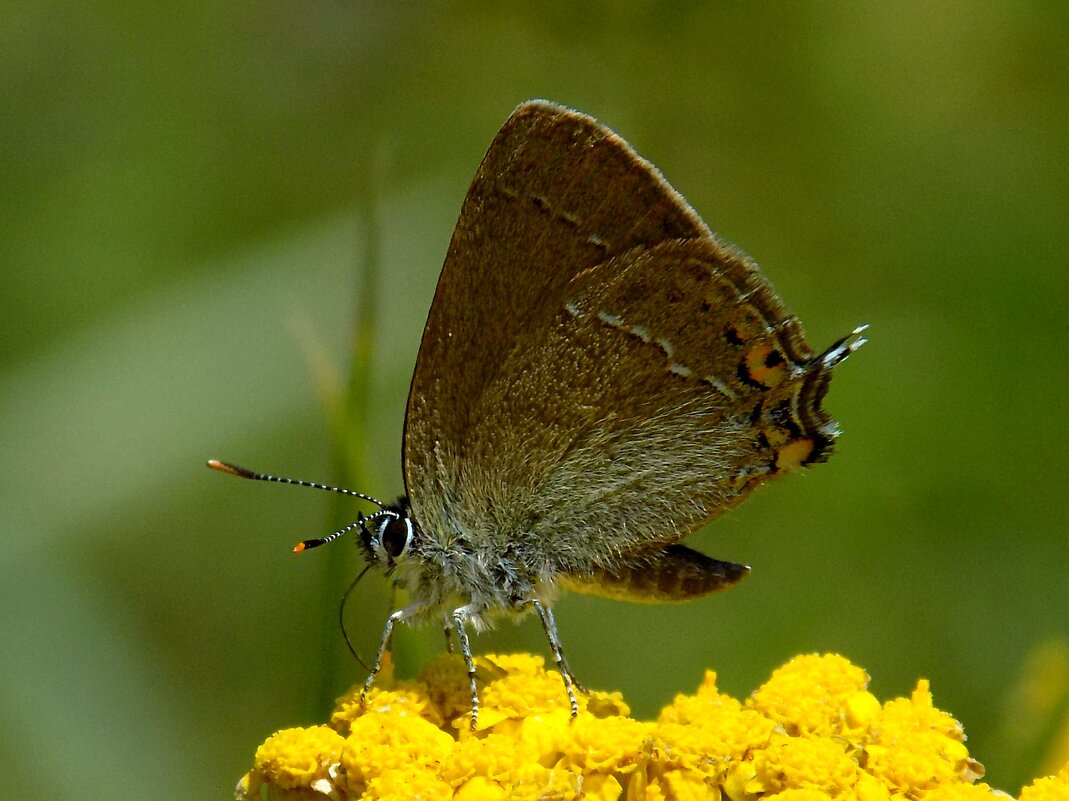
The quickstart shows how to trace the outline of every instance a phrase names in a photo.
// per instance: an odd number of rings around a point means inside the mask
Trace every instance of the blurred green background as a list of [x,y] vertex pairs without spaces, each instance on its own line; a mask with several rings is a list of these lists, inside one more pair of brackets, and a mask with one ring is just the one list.
[[[178,6],[59,2],[0,4],[0,461],[0,656],[0,798],[227,798],[267,733],[320,720],[332,697],[364,674],[346,654],[335,620],[337,599],[359,565],[352,543],[291,557],[295,540],[323,534],[358,509],[313,492],[236,481],[203,469],[207,456],[312,479],[360,482],[358,488],[388,498],[401,492],[399,444],[407,385],[440,265],[467,185],[494,133],[520,100],[547,96],[600,117],[655,163],[716,230],[754,255],[818,347],[866,321],[872,342],[838,371],[827,404],[847,432],[829,464],[770,486],[691,541],[714,556],[752,563],[754,574],[731,593],[682,606],[644,607],[570,596],[557,607],[562,637],[575,670],[592,687],[621,689],[645,717],[715,667],[725,690],[745,695],[794,653],[837,650],[868,670],[879,698],[908,692],[920,676],[932,679],[936,703],[961,719],[992,783],[1011,792],[1052,763],[1069,704],[1069,505],[1065,502],[1069,180],[1069,5],[1058,3],[404,3],[187,2]],[[384,581],[367,579],[349,609],[351,635],[370,652],[389,607]],[[356,381],[367,400],[366,427],[354,429],[343,402],[354,348],[374,346]],[[477,638],[477,650],[546,649],[536,622]],[[442,645],[438,630],[399,636],[400,670],[411,673]]]

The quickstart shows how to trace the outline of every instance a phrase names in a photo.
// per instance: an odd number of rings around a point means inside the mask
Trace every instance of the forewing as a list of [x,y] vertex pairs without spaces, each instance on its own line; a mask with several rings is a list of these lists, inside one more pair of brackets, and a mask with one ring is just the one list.
[[472,469],[464,454],[466,432],[481,424],[473,412],[525,334],[548,326],[562,307],[571,280],[584,270],[637,246],[708,235],[708,228],[650,164],[637,156],[623,140],[590,117],[546,102],[534,101],[519,106],[494,139],[469,189],[451,242],[421,342],[407,408],[403,455],[406,486],[416,518],[439,530],[450,521],[437,507],[455,501]]

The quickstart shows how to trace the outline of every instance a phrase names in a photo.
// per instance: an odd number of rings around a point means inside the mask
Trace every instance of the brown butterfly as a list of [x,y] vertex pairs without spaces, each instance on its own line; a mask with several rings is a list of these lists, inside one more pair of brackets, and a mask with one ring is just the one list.
[[614,133],[586,115],[540,100],[519,105],[492,142],[465,198],[425,327],[409,395],[403,442],[404,497],[391,506],[348,490],[261,474],[212,460],[210,466],[242,477],[321,487],[372,500],[380,510],[325,538],[303,542],[296,550],[314,547],[358,528],[364,555],[407,591],[411,603],[389,616],[364,692],[370,689],[397,623],[437,622],[454,631],[469,672],[474,729],[479,700],[468,629],[483,630],[503,617],[538,613],[575,715],[577,683],[564,658],[550,607],[562,589],[643,602],[684,601],[730,586],[747,574],[748,566],[712,559],[679,543],[769,478],[824,459],[839,431],[820,405],[835,367],[863,343],[860,327],[818,355],[808,346],[801,327],[748,256],[723,244],[657,170]]

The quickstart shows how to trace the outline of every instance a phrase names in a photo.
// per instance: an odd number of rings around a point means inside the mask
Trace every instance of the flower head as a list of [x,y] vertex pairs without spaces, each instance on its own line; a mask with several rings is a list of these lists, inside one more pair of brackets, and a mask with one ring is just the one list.
[[[270,737],[256,753],[253,768],[239,783],[238,798],[251,798],[266,790],[271,799],[453,799],[460,801],[559,799],[702,801],[993,801],[999,794],[978,780],[984,769],[968,755],[960,723],[933,705],[928,682],[921,680],[911,696],[880,703],[868,690],[867,674],[838,655],[795,657],[743,702],[719,692],[711,670],[693,695],[680,695],[652,722],[635,721],[619,694],[581,694],[579,716],[571,719],[558,673],[546,670],[540,657],[521,655],[476,657],[481,703],[478,730],[470,731],[467,675],[461,659],[447,655],[427,665],[415,680],[391,682],[361,700],[359,688],[340,698],[328,726],[284,730]],[[1036,781],[1022,793],[1021,801],[1069,801],[1069,768],[1056,776]]]

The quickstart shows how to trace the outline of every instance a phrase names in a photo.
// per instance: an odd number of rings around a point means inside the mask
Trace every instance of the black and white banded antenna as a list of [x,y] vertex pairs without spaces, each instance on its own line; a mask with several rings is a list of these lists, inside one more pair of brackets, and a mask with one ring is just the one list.
[[[380,511],[370,516],[359,514],[356,522],[352,523],[325,537],[306,540],[298,543],[292,550],[296,553],[328,543],[348,532],[383,514],[396,514],[385,509],[387,505],[372,496],[355,491],[306,480],[277,476],[254,471],[216,459],[211,459],[206,463],[209,468],[235,476],[248,479],[307,487],[355,497],[368,501],[378,506]],[[339,623],[347,648],[356,661],[366,670],[372,670],[355,649],[345,625],[344,614],[346,605],[355,587],[370,569],[371,565],[367,565],[353,580],[345,591],[340,602],[338,611]]]
[[209,468],[238,477],[253,480],[307,487],[355,497],[368,501],[379,507],[380,512],[368,517],[359,514],[357,520],[324,537],[305,540],[298,543],[292,550],[295,554],[330,542],[355,529],[362,527],[366,521],[379,515],[387,509],[387,505],[372,496],[352,490],[306,480],[278,476],[254,471],[216,459],[211,459],[206,462]]

